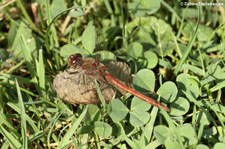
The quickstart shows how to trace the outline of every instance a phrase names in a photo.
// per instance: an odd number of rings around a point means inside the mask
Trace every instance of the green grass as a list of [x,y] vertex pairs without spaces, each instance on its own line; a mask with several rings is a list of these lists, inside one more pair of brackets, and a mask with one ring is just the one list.
[[[114,0],[61,2],[38,1],[37,13],[32,14],[30,1],[17,0],[7,4],[1,2],[0,13],[4,16],[1,20],[0,27],[0,140],[0,148],[110,148],[194,148],[203,149],[212,148],[216,149],[225,148],[225,66],[225,23],[224,12],[225,0],[221,1],[224,5],[220,7],[215,6],[181,7],[179,2],[173,1],[156,1],[152,2],[148,0],[118,1]],[[80,53],[84,56],[99,56],[102,61],[112,60],[116,59],[128,63],[133,74],[133,84],[134,88],[165,104],[171,109],[167,112],[152,106],[141,100],[128,94],[107,103],[106,104],[96,81],[95,81],[101,103],[100,105],[80,105],[74,106],[61,100],[53,88],[53,76],[66,69],[68,56],[75,53]],[[70,19],[68,23],[64,24],[66,19]],[[65,32],[60,30],[65,26]]]

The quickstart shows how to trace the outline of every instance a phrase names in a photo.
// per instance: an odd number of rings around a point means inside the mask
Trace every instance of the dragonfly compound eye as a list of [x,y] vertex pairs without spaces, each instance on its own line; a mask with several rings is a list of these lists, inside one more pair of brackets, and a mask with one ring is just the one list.
[[72,67],[80,66],[82,62],[82,55],[78,53],[74,54],[70,56],[69,56],[68,60],[68,64],[71,68]]

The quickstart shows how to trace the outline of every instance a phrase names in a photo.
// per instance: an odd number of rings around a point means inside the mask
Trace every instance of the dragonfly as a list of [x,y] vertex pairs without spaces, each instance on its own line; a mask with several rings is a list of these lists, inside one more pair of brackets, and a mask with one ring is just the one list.
[[[139,98],[156,107],[164,109],[166,111],[170,111],[170,109],[166,106],[159,102],[143,94],[131,87],[127,85],[126,84],[115,77],[107,71],[107,66],[102,63],[98,60],[94,58],[83,58],[81,54],[77,53],[69,56],[68,60],[68,64],[70,68],[70,70],[78,70],[83,72],[88,78],[95,79],[98,81],[105,82],[107,85],[107,83],[115,87],[130,93],[131,94]],[[76,72],[70,71],[69,73],[78,73]]]

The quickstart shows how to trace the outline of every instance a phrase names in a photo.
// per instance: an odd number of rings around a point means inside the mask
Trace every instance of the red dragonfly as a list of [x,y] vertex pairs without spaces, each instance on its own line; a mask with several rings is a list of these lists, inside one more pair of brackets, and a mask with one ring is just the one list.
[[81,54],[77,53],[70,56],[69,56],[68,60],[68,64],[70,68],[74,69],[77,68],[81,68],[87,76],[100,81],[105,81],[114,86],[128,92],[137,97],[147,102],[152,105],[165,110],[166,111],[170,111],[170,109],[166,106],[159,102],[151,98],[124,84],[124,83],[113,76],[108,72],[106,66],[97,60],[93,58],[89,58],[83,59]]

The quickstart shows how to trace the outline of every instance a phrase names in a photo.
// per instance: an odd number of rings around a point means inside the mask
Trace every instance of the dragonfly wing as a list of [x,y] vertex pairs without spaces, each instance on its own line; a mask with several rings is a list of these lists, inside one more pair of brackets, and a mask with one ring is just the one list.
[[[117,61],[110,61],[110,62],[106,64],[107,68],[107,70],[111,75],[119,80],[124,84],[130,87],[132,86],[132,79],[133,79],[131,75],[131,71],[130,68],[126,63]],[[122,89],[117,87],[117,89],[122,95],[126,94],[126,91]]]

